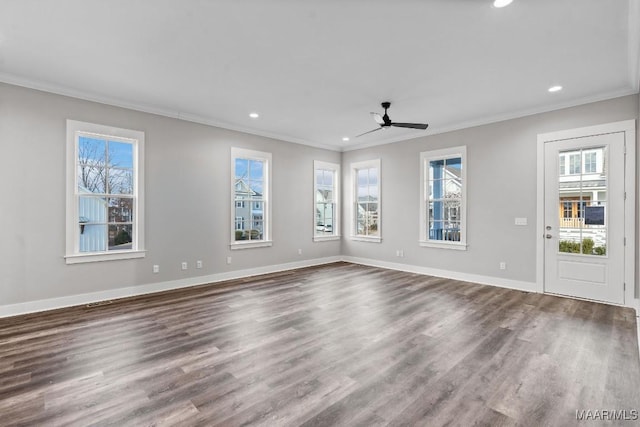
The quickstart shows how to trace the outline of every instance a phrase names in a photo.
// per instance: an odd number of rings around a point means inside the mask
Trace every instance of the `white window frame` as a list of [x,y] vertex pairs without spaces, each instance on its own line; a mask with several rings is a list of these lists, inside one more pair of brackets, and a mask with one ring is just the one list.
[[[583,150],[583,165],[582,172],[584,175],[602,173],[599,167],[599,161],[598,163],[599,157],[598,151],[594,150]],[[595,158],[593,163],[594,169],[592,172],[591,170],[587,172],[587,165],[591,166],[591,162],[587,163],[587,156],[591,157],[593,155]]]
[[[365,161],[350,163],[351,175],[351,201],[350,205],[351,215],[351,231],[350,240],[377,243],[382,242],[382,208],[381,185],[382,181],[381,170],[381,161],[379,158]],[[357,235],[357,190],[358,186],[357,177],[357,171],[361,169],[369,169],[372,168],[377,168],[378,172],[378,236],[362,235]]]
[[[583,161],[581,153],[572,152],[567,154],[569,167],[569,173],[566,175],[579,175],[582,173],[583,167]],[[577,165],[574,161],[572,164],[572,159],[577,159]],[[576,165],[578,169],[576,173],[575,169]]]
[[[231,201],[230,222],[230,249],[234,250],[251,248],[268,247],[272,246],[271,234],[272,212],[271,194],[272,177],[271,173],[272,165],[272,154],[270,153],[235,147],[231,147],[231,181],[230,186],[231,192],[230,197]],[[235,203],[235,159],[243,159],[256,160],[264,162],[263,211],[263,240],[235,241],[236,224]]]
[[[313,230],[313,241],[317,242],[324,241],[329,241],[340,240],[341,236],[340,219],[341,210],[340,197],[340,164],[314,160],[313,177]],[[328,170],[333,172],[333,199],[335,207],[333,222],[333,226],[332,235],[316,234],[316,212],[317,202],[316,197],[318,189],[316,175],[317,170]]]
[[[467,153],[466,146],[459,146],[443,149],[433,150],[420,153],[420,230],[419,245],[423,247],[442,248],[458,250],[467,250],[467,181]],[[429,239],[428,228],[428,217],[427,204],[429,200],[429,189],[428,185],[429,175],[429,161],[448,159],[461,157],[462,166],[461,170],[462,192],[462,196],[460,210],[461,214],[460,229],[460,242],[436,240]]]
[[[66,167],[66,251],[65,258],[66,264],[72,264],[105,261],[141,258],[145,258],[144,207],[144,132],[72,120],[67,120]],[[127,142],[133,144],[134,183],[133,202],[133,240],[131,249],[113,251],[79,252],[79,238],[81,231],[79,224],[79,202],[77,175],[78,141],[80,135],[94,136],[103,139]]]

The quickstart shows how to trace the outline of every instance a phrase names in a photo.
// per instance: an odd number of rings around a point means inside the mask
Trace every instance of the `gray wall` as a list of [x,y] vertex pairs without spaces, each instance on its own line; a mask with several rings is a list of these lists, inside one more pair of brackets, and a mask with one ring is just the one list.
[[[0,306],[10,304],[114,289],[270,265],[340,255],[340,242],[312,242],[313,224],[313,159],[340,163],[340,153],[275,140],[32,90],[0,83],[0,176],[3,182],[0,215]],[[145,131],[146,227],[146,259],[66,265],[63,257],[65,248],[65,158],[66,118],[137,130]],[[271,152],[273,156],[273,247],[230,251],[230,150],[232,146]],[[196,259],[204,260],[203,270],[194,270]],[[189,271],[180,271],[181,260],[189,262]],[[160,274],[152,274],[152,264],[160,264]],[[234,257],[231,265],[226,264],[226,256]]]
[[[635,95],[408,141],[343,153],[333,152],[8,85],[0,83],[0,177],[3,183],[0,210],[0,306],[4,305],[102,291],[331,256],[344,255],[530,282],[535,281],[536,179],[536,134],[629,119],[638,119],[639,97]],[[67,265],[63,260],[65,244],[65,120],[70,119],[144,131],[146,135],[146,259]],[[382,161],[382,243],[353,242],[347,236],[340,242],[312,242],[313,159],[342,163],[344,193],[350,182],[349,163],[379,157]],[[456,251],[418,247],[419,152],[458,145],[468,146],[468,251]],[[233,145],[273,153],[273,247],[229,251],[230,149]],[[527,228],[513,225],[514,217],[528,217]],[[349,234],[348,216],[343,216],[343,236]],[[180,271],[180,261],[189,261],[189,271]],[[202,270],[193,269],[198,258],[205,262]],[[162,272],[152,275],[152,264],[159,264]],[[498,269],[500,260],[508,263],[505,272]],[[403,249],[405,258],[396,258],[396,249]],[[226,265],[226,256],[233,256],[233,264]]]
[[[350,190],[350,162],[381,158],[382,192],[382,243],[352,241],[347,237],[343,239],[342,255],[352,256],[471,274],[531,282],[536,281],[536,203],[537,179],[536,175],[537,135],[542,133],[638,118],[638,94],[624,97],[432,136],[421,137],[412,140],[343,153],[343,193],[347,203]],[[419,247],[419,152],[460,145],[467,145],[467,199],[467,234],[468,251],[463,251]],[[528,217],[528,226],[514,226],[514,217]],[[344,235],[350,233],[348,210],[344,210]],[[395,257],[398,249],[404,250],[404,258]],[[499,270],[501,260],[507,263],[507,270]]]

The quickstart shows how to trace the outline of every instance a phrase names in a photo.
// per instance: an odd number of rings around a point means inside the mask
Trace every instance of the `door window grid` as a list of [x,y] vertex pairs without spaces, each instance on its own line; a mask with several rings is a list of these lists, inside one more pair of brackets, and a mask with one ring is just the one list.
[[[606,255],[607,249],[607,229],[606,220],[607,178],[605,174],[593,175],[598,171],[606,171],[605,163],[607,158],[607,150],[605,146],[597,148],[583,149],[560,153],[560,159],[568,157],[570,162],[571,175],[563,177],[562,169],[559,170],[560,222],[558,251],[564,253],[601,256]],[[584,164],[580,165],[579,160],[584,158]]]

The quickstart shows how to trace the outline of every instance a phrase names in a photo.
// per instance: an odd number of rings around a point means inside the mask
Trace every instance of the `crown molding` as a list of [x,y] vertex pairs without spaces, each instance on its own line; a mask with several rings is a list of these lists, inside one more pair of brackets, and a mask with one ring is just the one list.
[[83,100],[160,116],[196,123],[219,128],[253,135],[327,150],[340,152],[341,148],[337,146],[310,141],[282,134],[272,133],[232,124],[201,116],[144,104],[133,103],[119,99],[79,90],[61,85],[29,79],[11,74],[0,72],[0,82],[12,85]]

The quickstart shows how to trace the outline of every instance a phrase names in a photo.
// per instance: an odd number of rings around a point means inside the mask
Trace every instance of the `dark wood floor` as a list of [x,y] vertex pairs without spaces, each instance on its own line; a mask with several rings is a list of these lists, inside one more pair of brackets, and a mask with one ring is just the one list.
[[575,410],[640,410],[640,372],[635,313],[629,309],[350,264],[340,263],[126,300],[95,308],[77,308],[0,320],[0,425],[303,425],[307,426],[448,425],[599,425],[577,421]]

